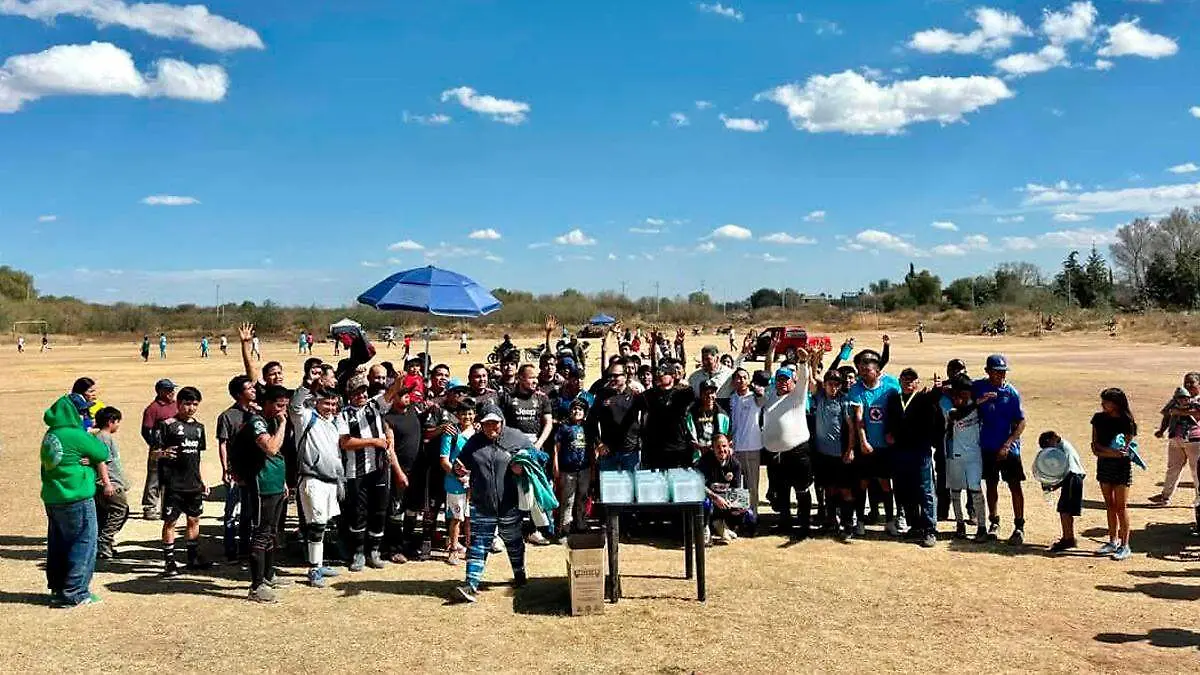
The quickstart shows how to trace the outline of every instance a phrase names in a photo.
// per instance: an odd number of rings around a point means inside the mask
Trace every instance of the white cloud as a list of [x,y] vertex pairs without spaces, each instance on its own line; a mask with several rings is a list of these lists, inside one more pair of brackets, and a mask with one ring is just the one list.
[[709,237],[714,238],[721,238],[739,240],[746,240],[752,238],[752,233],[750,229],[734,224],[725,224],[713,230]]
[[1013,251],[1023,251],[1036,249],[1037,245],[1034,240],[1028,237],[1018,236],[1020,237],[1004,237],[1003,240],[1005,249]]
[[452,120],[448,115],[437,113],[426,115],[411,114],[406,109],[402,114],[402,121],[407,124],[416,124],[428,126],[436,126],[449,124]]
[[1138,56],[1155,59],[1174,55],[1178,50],[1178,44],[1171,38],[1144,30],[1139,25],[1141,19],[1133,18],[1105,28],[1108,33],[1108,40],[1096,53],[1102,57]]
[[804,217],[804,221],[809,222],[822,222],[825,220],[827,213],[823,210],[815,210],[810,212]]
[[829,35],[840,36],[844,32],[839,25],[835,22],[827,20],[817,20],[815,23],[816,27],[814,32],[818,35]]
[[909,242],[899,236],[879,230],[869,229],[857,233],[853,238],[853,243],[865,248],[892,250],[906,255],[919,256],[923,253]]
[[481,249],[475,248],[469,248],[440,242],[438,246],[425,251],[423,256],[428,260],[435,260],[447,258],[479,257],[483,257],[488,254]]
[[719,2],[710,4],[701,2],[698,6],[699,11],[718,15],[740,22],[744,21],[744,16],[742,12],[731,6],[724,6]]
[[669,117],[673,126],[679,127],[690,126],[690,121],[684,113],[680,112],[672,112]]
[[715,252],[717,248],[714,242],[710,241],[706,241],[701,243],[696,247],[696,251],[700,253],[708,253]]
[[606,258],[610,261],[614,261],[618,259],[618,256],[614,253],[609,253]]
[[1072,212],[1061,212],[1053,214],[1053,220],[1057,222],[1083,222],[1091,220],[1093,217],[1089,215]]
[[596,239],[587,236],[581,229],[576,228],[563,235],[559,236],[554,239],[555,243],[560,245],[585,246],[596,244]]
[[1200,106],[1193,106],[1189,108],[1189,114],[1196,118],[1200,118]]
[[958,228],[956,224],[950,221],[935,221],[931,223],[931,227],[942,230],[949,231],[958,231]]
[[382,266],[382,263],[377,262],[373,261],[363,261],[359,264],[363,267],[368,268],[377,268]]
[[984,7],[979,7],[972,11],[973,20],[979,25],[977,29],[967,34],[956,33],[940,28],[931,29],[915,33],[907,44],[912,49],[926,53],[937,54],[943,53],[970,54],[982,52],[992,52],[1009,48],[1016,37],[1031,35],[1030,31],[1018,16],[995,9]]
[[712,108],[714,104],[710,101],[704,100],[696,100],[694,103],[696,109],[701,110]]
[[50,214],[46,215],[42,215],[37,218],[37,221],[41,223],[55,222],[58,218],[57,215]]
[[1112,61],[1104,59],[1096,59],[1094,62],[1094,69],[1100,71],[1106,71],[1111,69],[1116,65]]
[[1033,194],[1037,194],[1055,191],[1067,191],[1080,189],[1082,187],[1077,183],[1071,183],[1065,180],[1061,180],[1057,182],[1049,185],[1044,185],[1036,183],[1028,183],[1022,187],[1016,188],[1017,191]]
[[959,245],[955,244],[944,244],[936,246],[931,249],[932,254],[940,256],[962,256],[967,254],[966,249]]
[[1049,10],[1043,10],[1043,19],[1041,30],[1052,44],[1060,45],[1078,41],[1090,42],[1094,39],[1097,10],[1090,1],[1072,3],[1065,12],[1053,12]]
[[722,114],[718,117],[723,123],[726,129],[747,132],[761,132],[767,129],[769,123],[765,120],[756,120],[752,118],[732,118]]
[[472,88],[465,85],[441,92],[441,102],[453,100],[469,110],[488,117],[496,121],[512,125],[519,125],[525,122],[532,107],[527,103],[513,100],[502,99],[487,95],[480,94]]
[[422,250],[426,247],[414,241],[406,239],[392,244],[388,246],[388,250],[393,251],[402,251],[400,250],[411,251]]
[[1168,168],[1167,171],[1176,174],[1192,173],[1200,170],[1200,168],[1193,162],[1182,163]]
[[1104,231],[1087,228],[1067,230],[1048,232],[1039,236],[1038,241],[1039,245],[1048,247],[1075,248],[1089,247],[1093,245],[1100,247],[1107,246],[1115,241],[1115,230]]
[[665,219],[651,217],[647,217],[644,221],[646,225],[657,226],[661,226],[666,224]]
[[162,195],[150,195],[139,201],[144,205],[159,206],[182,206],[200,204],[199,200],[190,196]]
[[486,228],[472,231],[468,236],[469,239],[482,240],[498,240],[502,238],[502,236],[498,231],[493,228]]
[[995,218],[995,222],[1003,224],[1010,223],[1019,223],[1024,222],[1025,218],[1023,215],[1017,215],[1013,216],[998,216]]
[[1116,190],[1096,190],[1089,192],[1079,192],[1076,185],[1072,191],[1053,189],[1031,194],[1022,202],[1028,206],[1050,206],[1058,210],[1071,211],[1079,213],[1101,213],[1124,212],[1151,214],[1166,212],[1175,207],[1184,207],[1200,204],[1200,182],[1179,184],[1128,188]]
[[963,246],[969,249],[987,249],[989,246],[989,239],[985,235],[979,234],[975,234],[971,235],[967,235],[963,240]]
[[837,74],[812,76],[802,85],[796,83],[780,86],[756,96],[756,100],[767,100],[785,107],[795,127],[814,133],[836,131],[852,134],[897,134],[910,124],[932,121],[947,124],[962,121],[963,115],[1014,96],[1000,78],[980,76],[958,77],[940,76],[898,81],[882,85],[852,70],[848,70]]
[[744,258],[752,260],[757,260],[765,263],[769,263],[773,264],[778,263],[783,263],[787,262],[787,258],[774,255],[770,253],[765,253],[761,254],[745,254]]
[[193,65],[174,59],[161,59],[155,62],[154,72],[145,74],[138,71],[130,53],[109,43],[94,42],[86,45],[58,45],[37,53],[10,56],[0,67],[0,113],[15,113],[26,103],[48,96],[111,96],[122,95],[140,98],[162,97],[193,101],[214,102],[224,99],[229,83],[227,73],[218,65]]
[[1017,77],[1044,72],[1057,67],[1070,65],[1064,49],[1060,46],[1052,44],[1045,46],[1037,52],[1012,54],[997,60],[994,64],[997,69],[1013,77]]
[[482,258],[486,261],[497,263],[502,263],[505,261],[502,257],[491,254],[487,254]]
[[663,230],[659,228],[653,228],[631,227],[628,232],[635,234],[649,235],[653,235],[660,234]]
[[528,244],[528,248],[532,250],[537,249],[544,248],[549,246],[549,242],[538,242],[534,243]]
[[794,235],[784,232],[777,232],[760,238],[760,241],[771,243],[791,245],[807,245],[816,244],[818,241],[810,237],[799,235]]
[[213,14],[203,4],[177,5],[161,3],[127,3],[121,0],[0,0],[0,15],[13,15],[50,22],[59,16],[70,16],[90,20],[100,27],[117,26],[162,38],[179,39],[217,51],[228,51],[247,48],[264,49],[264,44],[256,31],[229,19]]

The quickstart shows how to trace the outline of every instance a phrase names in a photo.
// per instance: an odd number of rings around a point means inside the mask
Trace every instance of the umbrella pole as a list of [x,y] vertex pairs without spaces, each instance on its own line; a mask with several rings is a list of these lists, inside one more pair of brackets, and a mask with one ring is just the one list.
[[424,327],[425,346],[423,364],[423,372],[425,377],[428,378],[431,359],[430,350],[430,330],[428,326]]

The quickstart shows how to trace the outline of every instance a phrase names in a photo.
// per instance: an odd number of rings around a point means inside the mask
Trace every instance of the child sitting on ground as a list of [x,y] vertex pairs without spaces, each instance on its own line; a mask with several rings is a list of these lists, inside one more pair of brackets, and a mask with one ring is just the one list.
[[1068,472],[1060,485],[1054,489],[1062,488],[1056,508],[1060,518],[1062,533],[1060,540],[1051,545],[1050,552],[1061,552],[1074,548],[1077,544],[1074,529],[1075,518],[1081,516],[1085,473],[1080,456],[1073,446],[1053,431],[1046,431],[1039,435],[1039,448],[1060,448],[1065,452],[1068,463]]
[[704,476],[706,492],[711,505],[709,516],[709,525],[704,534],[705,544],[715,543],[728,544],[737,538],[734,528],[743,520],[745,510],[730,503],[730,489],[744,487],[741,467],[732,457],[732,447],[729,438],[721,432],[713,435],[711,449],[703,454],[697,467]]

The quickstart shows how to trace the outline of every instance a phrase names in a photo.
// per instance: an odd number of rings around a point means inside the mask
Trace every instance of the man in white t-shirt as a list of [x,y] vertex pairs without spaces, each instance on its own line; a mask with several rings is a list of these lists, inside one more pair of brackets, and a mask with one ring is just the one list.
[[[761,428],[761,412],[765,401],[763,386],[752,386],[750,374],[743,368],[738,368],[732,375],[733,391],[729,402],[731,432],[735,461],[739,464],[745,484],[751,498],[750,509],[756,525],[758,511],[761,458],[763,447]],[[754,530],[755,525],[751,525],[749,529]]]

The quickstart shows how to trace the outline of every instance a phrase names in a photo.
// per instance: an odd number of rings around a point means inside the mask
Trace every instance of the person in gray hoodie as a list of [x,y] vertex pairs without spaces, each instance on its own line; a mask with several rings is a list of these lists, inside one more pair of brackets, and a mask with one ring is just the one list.
[[326,526],[330,519],[340,514],[339,499],[344,487],[344,473],[339,445],[339,434],[335,425],[340,399],[335,388],[319,388],[313,393],[301,385],[294,393],[289,406],[289,418],[295,431],[299,479],[298,490],[298,501],[304,517],[309,567],[308,580],[311,586],[322,588],[326,585],[326,578],[338,576],[338,571],[324,565],[323,549]]
[[478,432],[468,440],[453,467],[456,475],[470,477],[471,534],[467,554],[466,583],[456,588],[454,600],[462,602],[475,602],[478,588],[483,575],[487,556],[497,529],[504,544],[514,575],[514,586],[520,587],[526,584],[525,545],[521,530],[522,514],[518,507],[518,489],[516,477],[522,472],[522,468],[512,462],[514,455],[532,445],[523,433],[504,424],[504,417],[499,408],[489,404],[481,410]]

